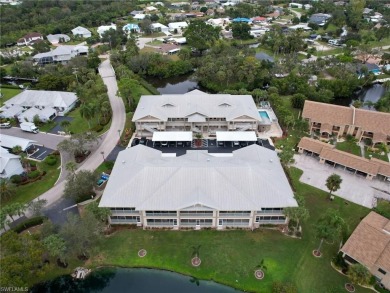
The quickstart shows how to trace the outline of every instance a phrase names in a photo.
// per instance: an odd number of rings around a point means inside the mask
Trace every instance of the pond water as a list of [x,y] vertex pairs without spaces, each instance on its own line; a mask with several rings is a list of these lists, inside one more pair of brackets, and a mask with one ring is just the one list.
[[[384,86],[380,84],[375,84],[363,89],[359,93],[357,98],[361,100],[363,102],[367,102],[369,101],[375,103],[384,95],[386,91]],[[368,109],[375,109],[373,108],[365,105],[361,108]]]
[[60,292],[63,293],[70,292],[74,293],[81,292],[85,293],[90,292],[119,293],[123,292],[150,293],[156,292],[161,293],[183,292],[190,293],[226,293],[241,292],[232,288],[209,281],[200,281],[196,279],[171,272],[158,270],[148,269],[112,268],[102,268],[93,272],[84,280],[74,280],[69,276],[63,276],[48,282],[36,285],[32,288],[30,292],[37,293],[42,293],[49,292],[56,293]]
[[204,90],[198,84],[198,83],[191,73],[190,75],[184,75],[176,77],[163,79],[150,78],[146,80],[153,85],[161,94],[182,94],[186,93],[195,89],[199,89]]

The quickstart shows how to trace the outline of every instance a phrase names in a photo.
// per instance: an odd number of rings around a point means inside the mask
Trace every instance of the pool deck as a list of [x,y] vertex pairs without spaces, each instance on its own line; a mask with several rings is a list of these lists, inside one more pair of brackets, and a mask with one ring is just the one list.
[[268,107],[261,107],[257,109],[260,113],[260,111],[265,111],[270,119],[271,123],[271,127],[270,130],[258,133],[258,137],[261,138],[280,137],[282,137],[283,133],[283,132],[278,122],[277,117],[274,112],[272,108]]

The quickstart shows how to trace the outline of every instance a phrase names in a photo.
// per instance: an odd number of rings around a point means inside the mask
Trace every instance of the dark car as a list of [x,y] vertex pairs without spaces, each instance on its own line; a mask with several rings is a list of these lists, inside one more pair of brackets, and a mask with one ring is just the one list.
[[161,142],[157,141],[155,142],[154,143],[154,147],[161,147]]
[[241,143],[240,141],[240,146],[243,147],[244,147],[248,145],[247,142],[242,141]]
[[147,140],[146,137],[142,137],[139,141],[139,144],[146,145]]
[[218,144],[218,146],[222,147],[226,146],[225,145],[223,141],[219,141]]
[[185,143],[186,148],[187,147],[191,147],[191,143],[192,142],[188,141],[186,142]]
[[182,141],[178,141],[180,142],[177,142],[177,146],[179,147],[183,147],[183,145],[184,145]]
[[134,138],[131,144],[131,147],[135,146],[139,144],[139,139],[138,138]]
[[172,147],[176,146],[176,142],[172,141],[170,143],[169,141],[169,146]]

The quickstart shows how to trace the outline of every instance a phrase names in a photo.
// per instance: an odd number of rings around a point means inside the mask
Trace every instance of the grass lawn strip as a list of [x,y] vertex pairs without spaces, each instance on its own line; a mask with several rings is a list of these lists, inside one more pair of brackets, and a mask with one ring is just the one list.
[[[298,292],[326,292],[333,288],[336,292],[344,292],[344,285],[349,279],[341,275],[331,267],[330,262],[332,258],[338,251],[339,243],[329,244],[324,244],[321,258],[312,257],[312,251],[318,247],[319,240],[314,237],[314,224],[322,213],[328,208],[338,208],[348,224],[348,236],[362,219],[370,210],[338,198],[333,201],[328,201],[326,192],[299,182],[302,171],[291,167],[290,172],[295,191],[305,197],[311,216],[303,225],[303,235],[301,240],[287,237],[275,230],[263,229],[253,231],[237,230],[217,231],[213,230],[189,231],[172,231],[131,229],[119,231],[101,241],[96,248],[87,264],[92,268],[107,265],[130,267],[149,267],[170,270],[202,279],[208,279],[244,290],[256,292],[271,292],[273,281],[294,282],[298,287]],[[196,268],[191,265],[191,253],[193,245],[202,245],[200,252],[202,265]],[[267,267],[265,278],[260,282],[255,278],[254,273],[261,258]],[[68,272],[53,265],[48,276],[52,277]],[[137,253],[141,249],[147,250],[148,257],[140,258]],[[356,292],[370,292],[369,290],[357,286]]]
[[7,201],[1,202],[2,207],[12,203],[18,202],[23,203],[27,203],[39,196],[48,190],[53,187],[58,178],[60,174],[60,170],[59,167],[61,163],[60,160],[60,156],[57,156],[57,163],[51,167],[44,162],[37,163],[38,168],[42,171],[46,171],[46,173],[41,179],[31,183],[25,185],[21,185],[16,187],[16,194],[12,198]]
[[4,88],[0,88],[0,91],[3,96],[0,98],[1,106],[3,106],[5,101],[7,101],[21,92],[21,90],[20,89]]
[[360,146],[353,142],[343,141],[345,142],[338,142],[336,145],[336,149],[353,154],[359,156],[361,156],[361,151]]

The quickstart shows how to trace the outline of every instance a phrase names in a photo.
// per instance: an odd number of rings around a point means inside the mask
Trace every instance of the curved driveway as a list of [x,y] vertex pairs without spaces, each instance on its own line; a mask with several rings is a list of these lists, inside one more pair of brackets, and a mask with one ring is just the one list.
[[[108,59],[99,65],[99,72],[108,91],[108,95],[112,109],[112,119],[111,126],[108,132],[103,136],[103,140],[97,148],[77,170],[95,170],[103,161],[102,153],[103,151],[106,157],[114,148],[116,146],[119,139],[118,129],[122,134],[125,124],[125,117],[126,119],[124,103],[122,99],[116,95],[118,90],[115,73]],[[38,197],[40,199],[47,199],[47,206],[49,206],[58,200],[62,197],[65,184],[65,180],[58,183],[46,192]]]

